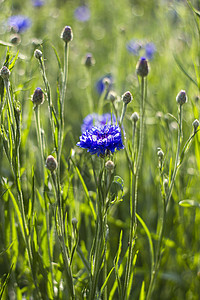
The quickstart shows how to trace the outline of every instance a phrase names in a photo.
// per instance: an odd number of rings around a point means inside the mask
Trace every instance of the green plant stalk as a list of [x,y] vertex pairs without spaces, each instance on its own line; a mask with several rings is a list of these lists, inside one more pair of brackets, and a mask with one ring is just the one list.
[[41,136],[41,132],[40,117],[40,109],[39,105],[36,105],[34,108],[35,115],[36,129],[38,144],[40,152],[40,158],[41,162],[40,166],[41,164],[42,177],[41,181],[44,182],[44,165],[45,161],[44,156],[44,149]]
[[127,292],[130,278],[132,261],[133,259],[133,255],[134,239],[136,234],[137,226],[137,219],[136,214],[137,210],[138,192],[138,188],[139,174],[140,170],[143,151],[144,139],[144,126],[145,104],[146,97],[147,93],[146,92],[147,82],[145,86],[145,79],[143,76],[141,79],[141,90],[140,113],[140,128],[139,143],[137,160],[135,174],[133,170],[134,169],[130,169],[131,174],[130,175],[131,180],[130,187],[131,185],[130,200],[130,204],[131,220],[129,236],[129,248],[127,261],[125,275],[123,294],[123,299],[127,299]]
[[[67,285],[70,295],[70,299],[74,300],[75,298],[75,292],[74,288],[72,272],[70,264],[69,250],[67,248],[65,244],[65,239],[64,226],[62,214],[61,199],[61,190],[58,172],[56,175],[57,175],[56,177],[53,171],[52,174],[51,172],[54,188],[56,195],[58,211],[58,223],[60,227],[60,232],[57,231],[58,238],[60,242],[62,251],[63,259],[65,263],[67,279]],[[57,225],[56,228],[57,230]]]
[[92,114],[94,111],[94,105],[92,97],[91,84],[91,70],[92,72],[91,68],[87,68],[86,66],[86,77],[87,85],[86,92],[88,100],[89,108],[89,112]]
[[[21,188],[20,177],[20,167],[19,150],[21,138],[20,135],[20,121],[19,119],[15,119],[14,108],[11,98],[9,86],[9,81],[4,80],[4,83],[6,87],[6,91],[8,99],[8,109],[10,117],[12,129],[13,137],[12,141],[13,145],[9,145],[12,146],[11,151],[15,151],[14,152],[12,156],[14,160],[14,163],[10,162],[12,171],[15,179],[15,183],[16,185],[19,203],[19,207],[21,215],[23,228],[22,230],[22,234],[25,242],[30,266],[33,280],[35,286],[38,299],[41,299],[41,297],[34,272],[33,263],[33,258],[31,246],[29,237],[29,233],[25,215],[23,196]],[[16,132],[15,130],[16,127]]]
[[122,126],[123,122],[127,107],[127,104],[125,103],[123,103],[123,107],[122,112],[120,119],[120,126]]
[[150,300],[155,284],[156,278],[158,271],[160,263],[161,257],[161,251],[163,238],[165,229],[167,212],[167,208],[169,204],[169,202],[171,198],[173,188],[175,181],[176,175],[178,170],[181,141],[182,135],[182,105],[180,105],[179,116],[179,126],[178,135],[177,148],[175,161],[174,170],[172,176],[171,182],[168,193],[166,199],[163,196],[163,215],[161,227],[160,231],[159,236],[156,254],[154,266],[151,273],[151,277],[146,300]]
[[42,72],[43,81],[44,83],[47,96],[48,104],[49,113],[50,123],[52,133],[52,137],[54,142],[55,147],[56,147],[55,134],[55,128],[53,118],[53,106],[51,96],[51,91],[50,87],[46,74],[44,63],[42,58],[43,57],[39,58],[39,61]]
[[[96,295],[98,282],[100,272],[104,262],[105,262],[106,250],[106,239],[107,241],[106,234],[107,215],[106,204],[106,197],[109,191],[109,190],[106,189],[107,182],[105,179],[105,167],[103,170],[102,176],[103,177],[99,178],[97,189],[98,189],[97,214],[97,221],[96,236],[94,252],[93,267],[91,274],[90,289],[89,296],[89,300],[94,300]],[[104,270],[104,277],[105,275],[106,269],[105,267]],[[104,167],[105,165],[105,159],[104,161]],[[106,294],[106,290],[104,294],[105,296]],[[103,186],[100,184],[103,183]]]

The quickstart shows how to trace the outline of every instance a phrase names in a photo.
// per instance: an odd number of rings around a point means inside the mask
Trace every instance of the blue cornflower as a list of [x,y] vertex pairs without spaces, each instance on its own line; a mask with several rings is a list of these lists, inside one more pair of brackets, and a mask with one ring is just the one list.
[[31,26],[31,22],[30,18],[27,17],[22,15],[15,15],[13,16],[9,17],[7,23],[9,27],[13,28],[15,32],[16,32],[20,33],[25,31]]
[[35,7],[42,7],[45,3],[45,1],[43,0],[32,0],[32,5]]
[[81,22],[85,22],[89,20],[90,18],[90,9],[85,5],[81,6],[80,6],[76,8],[74,12],[74,16],[77,20]]
[[83,136],[80,136],[80,142],[77,143],[77,146],[82,147],[80,148],[89,149],[86,151],[92,154],[97,154],[97,156],[103,156],[109,153],[110,152],[114,153],[116,151],[114,150],[119,150],[124,148],[124,146],[122,142],[121,131],[120,127],[117,125],[109,125],[105,125],[100,127],[92,127],[92,129],[88,130],[81,135]]
[[111,119],[111,115],[110,113],[106,113],[102,115],[100,115],[96,113],[93,113],[88,115],[84,118],[83,123],[81,127],[81,132],[83,133],[87,130],[93,129],[91,128],[94,127],[99,127],[106,124],[111,125],[111,120],[113,124],[116,123],[116,118],[114,114],[112,114],[112,120]]
[[134,39],[131,39],[126,45],[127,50],[132,54],[136,56],[140,55],[139,54],[140,49],[141,51],[142,46],[141,42],[138,41]]
[[153,58],[155,51],[156,53],[156,48],[153,42],[150,42],[146,44],[145,47],[145,55],[147,59],[151,60]]
[[101,95],[105,88],[104,79],[108,78],[110,81],[108,89],[108,93],[109,92],[112,86],[113,82],[113,78],[111,74],[106,74],[108,75],[105,75],[99,79],[96,83],[96,89],[98,93],[99,94]]

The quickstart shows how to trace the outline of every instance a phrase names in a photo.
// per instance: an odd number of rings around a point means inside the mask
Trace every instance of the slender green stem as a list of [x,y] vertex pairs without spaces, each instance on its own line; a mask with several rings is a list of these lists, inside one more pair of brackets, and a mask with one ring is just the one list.
[[131,272],[131,268],[133,257],[133,253],[134,241],[136,233],[137,227],[137,219],[136,214],[137,210],[138,192],[138,188],[139,174],[140,170],[143,151],[144,137],[144,122],[145,108],[146,92],[145,79],[146,78],[142,77],[141,82],[141,90],[140,113],[140,130],[139,143],[137,160],[135,174],[133,168],[130,169],[130,177],[131,179],[130,184],[131,188],[130,199],[130,207],[131,219],[129,237],[129,248],[127,261],[126,268],[124,284],[123,295],[123,299],[127,299],[128,297],[127,293]]
[[40,152],[40,158],[41,162],[40,163],[42,176],[41,181],[44,182],[44,160],[45,162],[44,155],[44,150],[41,134],[40,116],[40,109],[39,105],[36,105],[34,108],[35,115],[36,129],[38,144]]
[[161,251],[164,233],[166,223],[167,209],[168,206],[171,198],[172,192],[174,186],[176,175],[178,170],[181,141],[182,135],[182,105],[180,105],[179,108],[179,126],[178,135],[177,148],[175,161],[173,174],[172,175],[171,183],[169,189],[166,200],[164,195],[163,200],[163,215],[159,237],[158,241],[156,254],[155,261],[153,269],[151,273],[151,277],[146,300],[150,300],[155,284],[156,278],[158,271],[160,263],[161,255]]
[[91,85],[91,70],[92,72],[91,68],[86,68],[86,75],[87,85],[86,92],[88,100],[89,108],[89,112],[92,114],[94,111],[94,105],[92,96]]

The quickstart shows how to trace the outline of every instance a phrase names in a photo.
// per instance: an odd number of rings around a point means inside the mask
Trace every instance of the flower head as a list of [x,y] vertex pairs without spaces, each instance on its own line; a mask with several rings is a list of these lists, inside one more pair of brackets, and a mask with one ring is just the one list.
[[9,17],[7,23],[9,27],[11,27],[15,32],[20,33],[24,32],[25,31],[31,26],[31,22],[30,18],[27,17],[22,15],[16,15]]
[[81,22],[85,22],[89,20],[90,18],[90,9],[85,5],[81,6],[80,6],[76,8],[74,12],[74,16],[77,20]]
[[114,153],[115,149],[119,150],[124,148],[122,141],[121,132],[120,127],[117,125],[109,125],[105,125],[100,127],[92,127],[92,129],[88,130],[82,134],[80,138],[80,142],[77,143],[77,146],[86,149],[92,154],[96,154],[99,156],[103,156],[109,153],[110,152]]
[[150,42],[146,44],[145,47],[145,54],[146,58],[150,60],[153,59],[154,53],[156,52],[156,48],[153,42]]
[[32,4],[33,6],[38,8],[43,6],[45,3],[43,0],[32,0]]
[[[116,118],[114,114],[113,114],[111,119],[111,113],[106,113],[102,115],[96,114],[98,113],[93,113],[88,115],[84,118],[83,123],[81,127],[81,132],[83,133],[87,130],[93,129],[91,128],[95,126],[98,127],[102,126],[106,124],[110,125],[111,123],[116,123]],[[112,122],[111,121],[112,118]]]
[[140,55],[139,54],[140,49],[141,51],[142,46],[141,42],[134,39],[131,39],[126,45],[127,50],[132,54],[136,56]]
[[95,59],[93,57],[91,53],[88,53],[85,58],[85,66],[88,68],[92,67],[95,63]]

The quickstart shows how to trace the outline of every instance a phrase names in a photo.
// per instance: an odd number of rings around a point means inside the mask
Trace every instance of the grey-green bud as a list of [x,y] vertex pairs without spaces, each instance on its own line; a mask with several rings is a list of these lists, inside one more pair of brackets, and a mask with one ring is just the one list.
[[65,26],[61,34],[61,37],[65,43],[67,43],[73,40],[73,34],[72,30],[70,26]]
[[49,171],[53,172],[57,167],[57,162],[55,158],[51,155],[49,155],[46,160],[46,166]]
[[41,51],[38,49],[37,48],[34,52],[34,55],[36,59],[40,59],[42,56],[42,51]]
[[135,124],[139,119],[139,114],[136,112],[135,112],[131,115],[131,119]]
[[136,66],[136,71],[137,75],[141,77],[145,77],[147,76],[149,72],[149,68],[147,59],[145,57],[141,57]]
[[10,73],[9,69],[5,66],[3,66],[0,71],[0,75],[4,80],[8,80],[10,75]]
[[132,92],[128,91],[126,92],[122,95],[122,99],[125,105],[126,103],[126,105],[131,102],[133,98],[131,93]]
[[195,119],[192,124],[194,128],[194,132],[196,132],[198,127],[199,127],[199,120]]
[[181,90],[178,94],[176,98],[176,102],[180,105],[182,105],[186,103],[187,101],[187,96],[185,90]]
[[44,94],[41,88],[37,87],[39,88],[36,88],[32,97],[32,100],[33,104],[38,105],[42,104],[44,101]]

